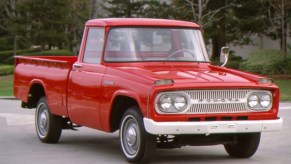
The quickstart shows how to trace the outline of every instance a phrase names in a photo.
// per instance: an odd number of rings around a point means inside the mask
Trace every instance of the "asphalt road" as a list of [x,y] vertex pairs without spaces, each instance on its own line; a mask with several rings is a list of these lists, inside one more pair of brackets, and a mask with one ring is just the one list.
[[[127,163],[121,152],[118,136],[118,133],[109,134],[82,127],[78,131],[64,130],[61,138],[59,144],[44,144],[39,141],[36,135],[34,125],[34,110],[20,109],[20,101],[14,100],[0,99],[0,164],[49,164],[68,163],[72,164],[79,163],[85,164],[102,163]],[[162,150],[158,149],[151,163],[206,163],[217,163],[230,164],[234,163],[249,164],[263,163],[265,164],[290,163],[291,159],[291,103],[281,103],[279,115],[284,118],[284,123],[283,130],[279,132],[273,132],[263,133],[260,146],[256,154],[252,157],[248,159],[235,159],[228,157],[222,146],[184,147],[180,149],[176,149]]]

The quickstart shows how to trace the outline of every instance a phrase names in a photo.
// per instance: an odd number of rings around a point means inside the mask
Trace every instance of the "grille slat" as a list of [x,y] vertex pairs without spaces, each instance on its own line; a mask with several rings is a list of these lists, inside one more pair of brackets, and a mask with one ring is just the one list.
[[189,91],[185,91],[186,94],[190,96],[192,103],[189,110],[188,110],[187,114],[199,114],[218,113],[234,113],[249,112],[249,110],[246,105],[247,101],[247,95],[252,91],[250,90],[193,90]]

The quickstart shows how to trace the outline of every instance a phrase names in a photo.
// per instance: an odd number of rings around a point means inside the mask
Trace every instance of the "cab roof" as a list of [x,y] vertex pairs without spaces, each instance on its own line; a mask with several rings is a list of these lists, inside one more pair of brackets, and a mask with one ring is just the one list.
[[196,28],[200,29],[200,26],[195,23],[191,22],[175,20],[164,19],[160,19],[142,18],[104,18],[102,19],[93,19],[86,22],[86,26],[97,26],[101,27],[110,26],[153,26],[172,27],[179,27]]

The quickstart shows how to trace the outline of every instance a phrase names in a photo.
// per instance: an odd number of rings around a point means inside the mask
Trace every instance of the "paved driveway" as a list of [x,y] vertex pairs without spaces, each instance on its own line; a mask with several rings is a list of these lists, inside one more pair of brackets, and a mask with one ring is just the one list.
[[[72,164],[79,163],[85,164],[98,163],[127,163],[123,157],[120,148],[118,137],[118,133],[109,134],[83,127],[76,131],[64,130],[59,144],[46,144],[40,143],[35,133],[34,124],[34,110],[20,109],[20,101],[14,100],[0,99],[0,164],[49,164],[68,163]],[[262,163],[267,164],[282,163],[290,163],[291,159],[291,103],[280,103],[280,111],[279,115],[284,118],[284,126],[282,131],[276,132],[263,133],[260,146],[256,154],[251,159],[233,159],[228,156],[221,145],[215,146],[191,147],[184,147],[180,149],[161,150],[157,150],[152,163],[188,163],[227,163],[231,164],[235,163],[248,164]]]

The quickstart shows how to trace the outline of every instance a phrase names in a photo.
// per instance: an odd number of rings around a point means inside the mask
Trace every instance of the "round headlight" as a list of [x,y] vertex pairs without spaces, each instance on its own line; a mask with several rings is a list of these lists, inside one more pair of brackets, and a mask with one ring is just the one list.
[[174,104],[175,108],[179,110],[179,111],[184,110],[187,105],[187,101],[185,97],[179,96],[178,98],[177,96],[174,102]]
[[172,100],[170,96],[166,95],[165,95],[161,97],[160,100],[160,107],[165,110],[170,108],[172,105]]
[[262,95],[260,99],[260,103],[262,107],[266,108],[267,107],[271,104],[271,96],[269,95]]
[[251,95],[248,99],[248,105],[252,108],[256,106],[258,104],[259,100],[258,96],[256,95]]

